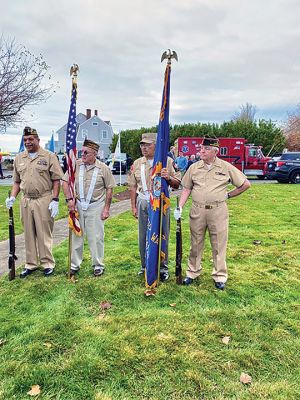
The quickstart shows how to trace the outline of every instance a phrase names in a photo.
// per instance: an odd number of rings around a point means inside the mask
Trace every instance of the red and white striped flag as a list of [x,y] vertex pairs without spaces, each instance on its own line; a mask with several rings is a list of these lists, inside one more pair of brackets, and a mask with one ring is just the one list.
[[[76,145],[76,135],[77,131],[76,112],[77,88],[77,84],[73,79],[72,84],[72,88],[71,101],[68,120],[67,126],[66,137],[66,157],[67,161],[68,181],[69,190],[71,194],[71,197],[76,198],[75,187],[76,156],[77,152]],[[82,234],[80,224],[78,218],[78,212],[69,212],[69,225],[75,234],[79,236]]]

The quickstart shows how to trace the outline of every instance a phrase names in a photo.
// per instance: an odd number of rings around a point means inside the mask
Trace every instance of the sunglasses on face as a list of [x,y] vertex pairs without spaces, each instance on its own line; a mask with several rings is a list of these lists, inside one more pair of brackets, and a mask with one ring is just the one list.
[[147,148],[151,146],[151,143],[142,143],[141,142],[140,147],[146,147]]

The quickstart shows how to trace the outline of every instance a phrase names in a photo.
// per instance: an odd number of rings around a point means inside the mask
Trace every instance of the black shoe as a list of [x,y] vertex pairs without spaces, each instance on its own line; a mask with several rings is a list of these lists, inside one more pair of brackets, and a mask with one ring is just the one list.
[[169,272],[167,271],[162,271],[164,272],[160,272],[160,281],[163,282],[167,281],[169,278]]
[[53,268],[48,268],[44,269],[44,276],[48,277],[49,276],[53,274],[54,270]]
[[[70,272],[70,276],[75,276],[79,271],[79,269],[72,269],[71,267]],[[68,273],[67,274],[68,276]]]
[[215,282],[215,287],[220,290],[224,290],[225,288],[225,283],[221,282]]
[[101,276],[104,272],[104,267],[102,266],[98,266],[94,268],[94,276],[96,277]]
[[183,285],[186,285],[187,286],[192,284],[193,283],[193,279],[189,277],[186,277],[183,281]]
[[145,268],[141,268],[140,271],[138,271],[137,275],[139,276],[143,276],[145,273]]
[[32,269],[24,268],[22,272],[20,274],[20,278],[24,278],[33,273],[36,269],[30,270]]

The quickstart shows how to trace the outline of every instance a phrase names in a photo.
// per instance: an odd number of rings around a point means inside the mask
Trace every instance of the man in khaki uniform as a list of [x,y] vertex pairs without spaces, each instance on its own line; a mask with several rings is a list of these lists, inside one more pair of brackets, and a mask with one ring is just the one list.
[[99,145],[91,140],[85,139],[82,149],[82,158],[76,162],[75,183],[75,188],[77,199],[71,198],[67,181],[67,172],[64,176],[63,181],[63,190],[65,195],[69,210],[70,211],[78,210],[82,235],[78,236],[72,233],[71,275],[75,274],[79,271],[83,256],[84,235],[86,233],[92,260],[92,267],[94,271],[94,276],[99,276],[103,274],[104,270],[104,222],[109,216],[109,212],[112,199],[113,189],[115,186],[115,180],[108,166],[96,159],[99,149]]
[[[224,290],[227,279],[226,252],[228,233],[228,212],[226,200],[239,195],[251,186],[245,175],[235,167],[229,163],[218,158],[219,143],[217,139],[208,138],[204,138],[200,152],[201,160],[191,165],[182,180],[183,189],[179,204],[180,208],[174,211],[174,215],[175,219],[179,219],[181,215],[182,209],[190,194],[192,195],[192,206],[190,212],[190,221],[191,243],[190,253],[188,263],[187,277],[185,278],[183,284],[188,285],[201,274],[201,259],[203,251],[206,229],[208,229],[212,248],[214,266],[212,276],[217,289]],[[231,182],[236,188],[227,193],[227,187]]]
[[7,208],[12,207],[16,197],[21,190],[22,198],[20,202],[21,218],[24,229],[24,234],[26,253],[26,262],[24,270],[21,272],[20,277],[24,278],[38,268],[38,258],[46,276],[52,275],[55,263],[52,253],[52,235],[54,224],[54,219],[58,213],[58,207],[60,187],[60,180],[63,175],[60,165],[55,154],[41,148],[39,144],[39,137],[35,129],[29,127],[25,127],[23,135],[26,150],[16,156],[14,164],[13,178],[14,182],[11,193],[11,197],[6,199],[6,204]]
[[[148,205],[150,197],[151,175],[154,158],[157,133],[144,133],[140,142],[141,151],[143,156],[135,161],[132,167],[128,178],[128,182],[131,189],[131,206],[133,216],[138,219],[139,232],[139,249],[141,261],[141,269],[138,274],[144,276],[145,268],[146,238],[147,233],[148,213]],[[168,156],[167,163],[167,167],[161,170],[161,176],[166,179],[172,188],[178,188],[180,183],[180,172],[175,172],[172,159]],[[160,266],[160,281],[165,281],[169,278],[168,267],[168,254],[167,254],[163,265]],[[167,228],[167,232],[169,232],[169,210],[168,208]],[[168,247],[168,237],[167,239],[167,249]]]

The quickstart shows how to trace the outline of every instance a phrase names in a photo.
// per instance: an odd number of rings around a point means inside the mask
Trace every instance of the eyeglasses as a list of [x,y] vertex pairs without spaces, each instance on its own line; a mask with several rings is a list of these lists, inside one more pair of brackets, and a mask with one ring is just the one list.
[[210,150],[214,149],[214,147],[208,146],[201,146],[200,150],[210,151]]
[[141,142],[140,147],[146,147],[147,148],[151,146],[153,144],[151,143],[142,143]]
[[80,154],[85,155],[83,156],[94,154],[92,152],[84,151]]

